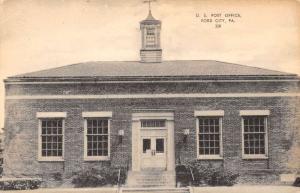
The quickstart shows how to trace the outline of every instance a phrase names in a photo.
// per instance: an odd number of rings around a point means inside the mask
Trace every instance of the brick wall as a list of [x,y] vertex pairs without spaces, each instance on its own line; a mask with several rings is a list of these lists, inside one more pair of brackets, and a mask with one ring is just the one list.
[[239,93],[246,92],[294,92],[298,91],[300,83],[295,81],[296,82],[220,82],[180,83],[128,83],[120,85],[115,83],[103,83],[99,84],[95,83],[73,84],[23,84],[25,85],[17,84],[13,85],[7,84],[5,87],[7,96],[12,95],[47,94],[94,94],[128,94],[132,93],[136,94],[141,93],[175,93],[230,93],[235,92]]
[[[52,180],[57,173],[63,174],[63,178],[68,178],[77,172],[90,167],[101,167],[107,165],[122,166],[131,165],[131,113],[137,109],[167,109],[174,109],[174,115],[176,154],[176,163],[183,163],[196,158],[196,136],[194,110],[224,110],[225,114],[223,118],[223,144],[224,160],[211,162],[224,165],[226,169],[242,173],[241,182],[258,182],[261,177],[257,174],[267,175],[271,182],[278,179],[277,173],[284,172],[290,169],[299,169],[299,165],[293,163],[300,163],[300,157],[296,154],[299,143],[299,126],[300,114],[299,109],[300,99],[295,97],[274,97],[272,98],[212,98],[132,99],[86,99],[28,100],[6,100],[5,107],[5,148],[4,173],[8,176],[38,176]],[[111,161],[83,161],[83,147],[84,143],[82,111],[113,111],[111,126]],[[238,110],[256,110],[258,109],[270,109],[270,115],[268,119],[269,139],[269,160],[242,160],[241,118]],[[65,121],[65,162],[37,162],[38,140],[38,121],[36,117],[36,112],[68,112]],[[57,94],[69,89],[74,94],[98,94],[104,92],[95,85],[76,86],[73,88],[69,85],[51,85],[48,90],[41,86],[17,85],[6,85],[7,95],[18,94]],[[139,85],[130,93],[152,93],[168,91],[171,89],[163,84],[151,87],[143,87]],[[296,89],[297,85],[284,83],[272,83],[265,92],[286,91],[290,88]],[[174,92],[199,91],[203,89],[210,92],[211,87],[200,88],[203,83],[186,88],[181,85],[173,85]],[[233,84],[225,86],[221,84],[215,92],[219,92],[228,90],[240,92],[245,91],[244,85]],[[122,93],[126,91],[123,86],[109,88],[109,85],[97,85],[101,88],[106,87],[105,92]],[[125,135],[122,144],[119,144],[117,133],[119,129],[124,129]],[[182,144],[183,132],[187,128],[191,129],[186,144]],[[256,91],[261,88],[256,85]],[[202,161],[204,165],[208,161]],[[288,84],[283,88],[283,84]]]

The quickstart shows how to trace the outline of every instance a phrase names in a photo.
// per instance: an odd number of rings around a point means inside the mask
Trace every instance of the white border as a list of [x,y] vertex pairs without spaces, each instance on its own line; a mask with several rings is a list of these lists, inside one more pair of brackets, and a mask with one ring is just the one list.
[[67,113],[65,112],[37,112],[36,115],[37,118],[65,118],[67,117]]
[[220,154],[218,155],[199,155],[199,124],[199,119],[197,116],[196,121],[196,143],[197,159],[202,160],[223,160],[223,136],[222,132],[223,128],[222,125],[223,121],[223,117],[221,116],[219,116],[220,133]]
[[102,118],[107,117],[112,117],[112,112],[110,111],[99,111],[97,112],[82,112],[82,117],[88,117],[86,118],[91,117],[97,117],[95,118],[100,117],[104,117]]
[[42,156],[41,152],[42,148],[41,136],[42,132],[42,127],[41,123],[43,118],[45,119],[48,118],[52,118],[54,117],[42,117],[38,119],[38,161],[41,162],[60,162],[64,161],[64,157],[65,149],[64,145],[65,141],[65,119],[63,117],[59,117],[62,118],[62,135],[63,133],[62,140],[62,156],[58,157],[59,156]]
[[194,115],[195,117],[200,116],[224,116],[224,110],[216,110],[200,111],[196,111],[198,110],[194,111]]
[[111,99],[144,98],[239,98],[243,97],[247,98],[256,97],[300,97],[300,93],[285,93],[281,92],[283,93],[191,93],[157,94],[119,94],[97,95],[13,95],[5,96],[6,101],[7,100],[15,100],[22,99],[26,100],[31,99]]
[[[268,159],[268,125],[267,120],[268,122],[268,117],[267,115],[264,117],[265,121],[265,154],[244,154],[244,120],[242,115],[241,120],[241,127],[242,133],[241,131],[242,135],[242,159]],[[252,116],[260,116],[258,115],[249,115]]]
[[[106,161],[110,160],[110,147],[111,141],[110,137],[111,137],[110,129],[111,123],[111,119],[110,119],[106,116],[102,117],[101,116],[95,117],[93,115],[93,118],[108,118],[107,121],[108,119],[108,156],[87,156],[87,119],[85,119],[90,117],[86,117],[83,122],[84,124],[84,161]],[[102,114],[105,115],[105,113],[111,113],[112,115],[112,112],[106,112]],[[97,112],[100,114],[101,114],[101,112]]]

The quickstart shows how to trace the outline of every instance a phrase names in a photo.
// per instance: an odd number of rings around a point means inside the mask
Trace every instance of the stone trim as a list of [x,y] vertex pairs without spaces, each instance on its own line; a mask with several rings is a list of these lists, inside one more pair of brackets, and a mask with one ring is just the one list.
[[88,118],[89,117],[95,117],[93,118],[100,117],[112,117],[112,112],[110,111],[98,111],[96,112],[82,112],[82,117]]
[[65,112],[37,112],[36,115],[37,118],[65,118],[67,117],[67,113]]
[[197,111],[198,110],[194,111],[194,115],[195,117],[202,116],[224,116],[224,110],[213,110]]
[[140,141],[141,141],[141,120],[146,119],[162,119],[166,120],[166,125],[165,129],[167,130],[167,151],[166,149],[167,155],[166,154],[167,164],[167,171],[174,171],[175,169],[175,158],[174,127],[174,113],[172,112],[165,112],[161,111],[163,112],[153,112],[133,113],[132,116],[132,171],[140,171],[141,169],[141,145],[142,145]]
[[34,99],[32,100],[41,99],[124,99],[147,98],[244,98],[267,97],[300,97],[300,93],[286,93],[280,92],[282,93],[191,93],[157,94],[118,94],[96,95],[14,95],[6,96],[5,99],[8,100],[27,100]]
[[[5,84],[10,85],[14,85],[33,84],[89,84],[93,83],[101,84],[105,84],[109,83],[113,84],[128,83],[153,83],[153,80],[147,81],[148,80],[124,81],[116,81],[118,80],[112,81],[114,80],[109,81],[105,80],[93,81],[68,81],[64,80],[60,81],[52,80],[54,81],[26,81],[20,82],[12,80],[10,80],[5,82]],[[218,80],[220,81],[212,80],[158,80],[154,82],[159,83],[183,83],[181,82],[190,83],[196,83],[201,82],[199,83],[206,82],[204,83],[217,82],[299,82],[299,80],[297,79],[272,79],[268,80],[260,79],[252,79],[254,80],[248,79],[242,80],[238,79],[240,80]]]
[[149,112],[145,113],[133,113],[132,116],[132,120],[134,121],[138,121],[142,119],[161,119],[170,120],[174,120],[174,113],[172,112]]
[[268,110],[240,110],[240,116],[266,116],[270,115],[270,111]]

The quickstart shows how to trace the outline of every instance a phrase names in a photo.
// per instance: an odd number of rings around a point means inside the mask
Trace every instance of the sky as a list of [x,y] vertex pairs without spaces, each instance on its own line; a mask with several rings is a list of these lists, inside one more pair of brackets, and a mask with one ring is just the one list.
[[[140,38],[139,22],[147,17],[148,5],[141,0],[128,0],[124,1],[116,0],[0,0],[0,127],[4,127],[4,87],[3,80],[9,76],[81,62],[90,61],[126,61],[139,60]],[[251,1],[241,0],[158,0],[152,4],[152,13],[154,17],[162,21],[161,41],[163,52],[163,60],[217,60],[293,73],[300,74],[300,0],[255,0]],[[215,28],[215,19],[225,19],[226,23],[222,23],[220,28]],[[214,22],[204,22],[204,14]],[[241,17],[224,17],[232,13]],[[211,17],[211,14],[218,14],[221,13],[221,17]],[[235,22],[228,22],[232,18]]]

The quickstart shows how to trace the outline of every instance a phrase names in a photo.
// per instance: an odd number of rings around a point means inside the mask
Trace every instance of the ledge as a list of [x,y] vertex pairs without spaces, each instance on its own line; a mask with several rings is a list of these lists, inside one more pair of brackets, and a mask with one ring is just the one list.
[[267,156],[263,155],[243,155],[242,158],[244,160],[264,160],[269,159]]
[[224,158],[218,155],[216,156],[198,156],[197,159],[200,160],[223,160]]
[[110,161],[110,157],[106,156],[104,157],[105,156],[101,157],[84,157],[84,161],[89,161],[87,162],[92,161]]
[[82,112],[82,117],[87,118],[91,118],[91,117],[95,118],[97,117],[101,118],[103,117],[108,118],[112,117],[112,112],[110,111],[100,111],[96,112]]
[[65,160],[63,158],[59,157],[58,158],[56,157],[42,157],[38,158],[38,161],[41,162],[64,162]]
[[266,116],[270,115],[270,111],[268,110],[240,110],[240,116]]
[[36,115],[37,118],[65,118],[67,117],[67,113],[65,112],[37,112]]
[[211,110],[197,111],[198,110],[194,111],[194,115],[195,117],[202,116],[224,116],[224,110]]

